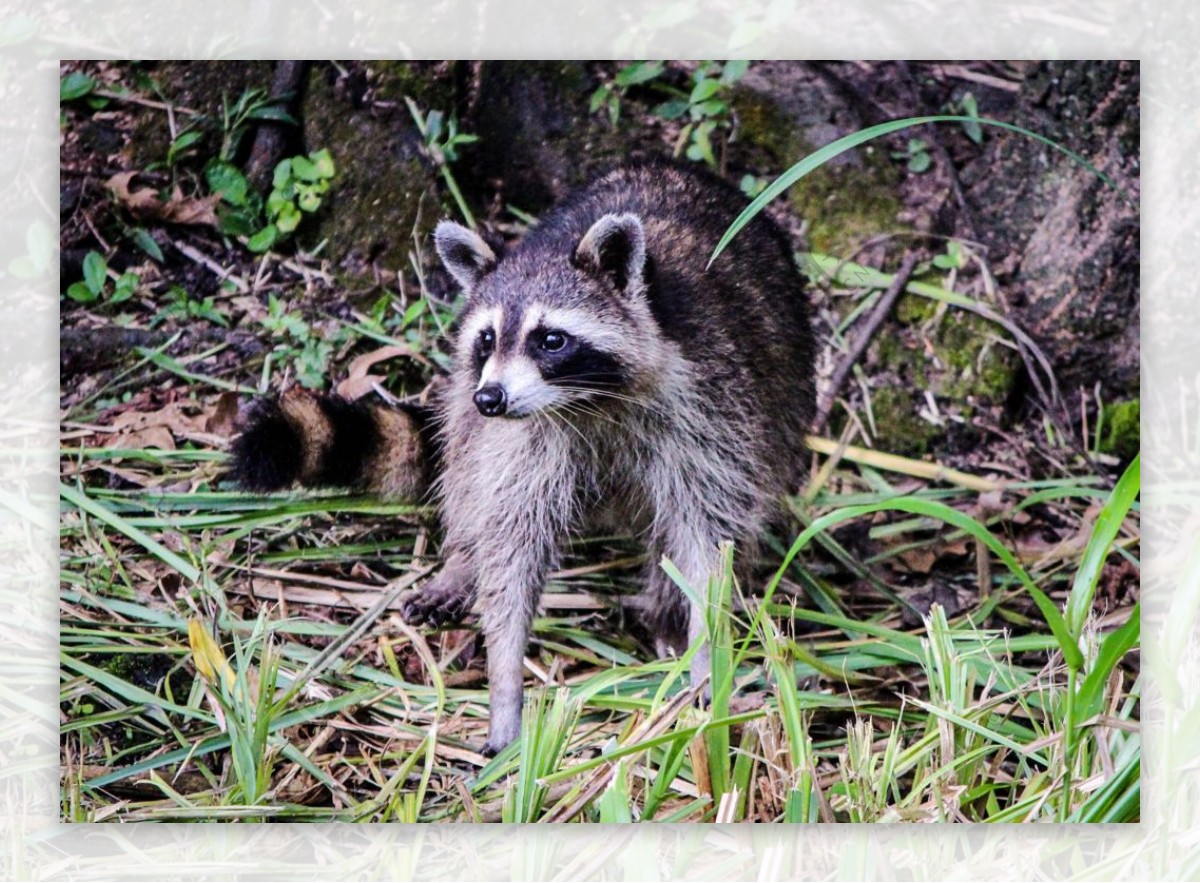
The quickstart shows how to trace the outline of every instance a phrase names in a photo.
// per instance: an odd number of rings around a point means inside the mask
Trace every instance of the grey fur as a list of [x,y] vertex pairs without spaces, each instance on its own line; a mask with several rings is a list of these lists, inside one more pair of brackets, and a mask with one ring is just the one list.
[[450,221],[441,221],[435,229],[435,244],[444,265],[466,293],[470,293],[483,275],[493,269],[497,261],[496,255],[481,237],[473,231]]
[[[781,494],[797,487],[803,467],[804,435],[813,408],[812,345],[802,284],[785,237],[760,215],[706,271],[714,245],[745,202],[739,193],[716,178],[666,163],[621,168],[569,198],[544,216],[524,240],[500,259],[473,233],[443,222],[435,238],[441,258],[469,294],[455,341],[454,366],[441,408],[444,465],[439,485],[448,567],[412,604],[414,615],[431,618],[441,604],[459,608],[476,596],[488,649],[491,718],[486,751],[496,751],[519,735],[525,650],[535,607],[565,538],[605,517],[630,526],[645,539],[651,557],[646,602],[662,653],[702,637],[704,617],[655,565],[666,555],[701,594],[717,563],[718,543],[731,539],[748,552]],[[508,409],[504,416],[483,417],[472,398],[485,383],[505,389]],[[708,674],[706,647],[695,657],[694,682]]]

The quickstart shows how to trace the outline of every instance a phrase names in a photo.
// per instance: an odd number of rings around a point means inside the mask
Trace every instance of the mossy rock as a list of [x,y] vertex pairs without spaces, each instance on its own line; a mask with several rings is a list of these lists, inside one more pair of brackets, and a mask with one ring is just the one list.
[[[969,312],[951,307],[941,311],[935,301],[908,294],[897,303],[894,325],[883,330],[873,342],[867,357],[870,377],[883,378],[872,392],[872,411],[876,430],[875,447],[911,457],[966,448],[978,434],[972,427],[974,417],[984,412],[999,420],[1020,366],[1018,355],[1002,342],[1005,333],[997,325]],[[940,426],[919,414],[927,406],[926,391],[932,394],[942,421]]]
[[[903,208],[897,195],[901,174],[880,146],[870,144],[843,154],[808,174],[788,192],[794,214],[807,222],[809,244],[813,251],[836,255],[851,255],[867,238],[909,229],[896,219]],[[739,122],[738,140],[730,147],[735,161],[748,167],[781,173],[814,151],[848,132],[828,122],[829,108],[817,101],[786,108],[781,100],[763,91],[739,85],[731,99]]]
[[1131,460],[1140,452],[1140,398],[1105,405],[1102,412],[1102,435],[1099,445],[1099,451],[1118,457],[1123,461]]
[[372,275],[377,271],[386,278],[407,267],[414,234],[422,240],[445,213],[437,184],[437,170],[422,152],[423,141],[402,98],[409,94],[425,113],[437,107],[448,87],[435,81],[433,69],[420,70],[404,63],[369,69],[380,91],[397,97],[391,111],[378,115],[354,106],[353,98],[338,91],[328,69],[316,65],[310,76],[304,109],[305,141],[308,150],[329,149],[337,170],[330,190],[313,222],[305,220],[298,232],[301,243],[311,247],[324,240],[326,253],[339,268],[352,275]]

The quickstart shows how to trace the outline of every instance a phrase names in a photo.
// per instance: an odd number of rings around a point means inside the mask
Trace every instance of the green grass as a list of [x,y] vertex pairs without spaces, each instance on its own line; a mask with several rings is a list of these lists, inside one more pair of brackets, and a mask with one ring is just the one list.
[[[1104,564],[1131,555],[1137,532],[1137,460],[1109,496],[1084,548],[1070,561],[1025,567],[1003,539],[1020,507],[985,524],[967,514],[974,492],[937,488],[902,496],[870,491],[853,469],[837,468],[838,493],[822,487],[806,511],[810,525],[763,570],[763,590],[734,584],[731,560],[707,589],[713,663],[712,702],[702,709],[687,685],[687,658],[660,662],[622,623],[619,595],[636,591],[637,572],[622,541],[579,543],[552,585],[546,615],[537,619],[523,739],[489,762],[476,753],[486,730],[486,687],[470,630],[418,633],[397,622],[382,580],[355,576],[340,547],[394,580],[429,570],[421,511],[334,496],[257,498],[227,491],[184,495],[106,491],[62,485],[62,689],[65,816],[74,819],[737,821],[1131,821],[1139,818],[1139,679],[1126,665],[1138,641],[1138,606],[1096,619],[1093,594]],[[868,590],[845,594],[823,577],[818,538],[831,538],[838,524],[869,521],[908,528],[891,532],[918,545],[961,533],[983,544],[995,565],[990,590],[953,618],[937,606],[918,628],[900,623],[901,606]],[[1077,482],[1016,491],[1084,509],[1091,497],[1072,495]],[[188,452],[162,453],[147,467],[169,475],[195,466]],[[800,573],[826,590],[826,603],[796,603]],[[332,581],[350,606],[329,606],[306,592]],[[296,579],[256,577],[264,569]]]
[[[803,495],[787,500],[788,521],[767,538],[753,578],[736,583],[731,549],[708,586],[690,586],[668,560],[661,563],[683,592],[704,600],[713,667],[706,702],[688,680],[689,658],[658,660],[621,599],[637,592],[642,552],[623,537],[578,540],[549,586],[528,653],[525,723],[521,739],[490,760],[477,753],[486,735],[488,697],[475,626],[420,632],[401,622],[395,598],[438,566],[437,534],[429,508],[332,494],[253,496],[216,487],[224,454],[191,440],[174,450],[140,449],[86,428],[123,404],[152,408],[178,393],[209,409],[222,391],[252,392],[245,381],[280,364],[224,358],[226,344],[189,356],[167,355],[178,334],[65,406],[61,511],[61,808],[70,821],[776,822],[1017,821],[1130,822],[1140,819],[1140,605],[1114,593],[1123,569],[1138,568],[1140,463],[1136,459],[1113,486],[1112,459],[1084,457],[1049,425],[1042,440],[1053,466],[994,478],[826,441]],[[424,272],[414,248],[415,292],[381,297],[367,315],[327,322],[345,358],[377,344],[405,346],[420,365],[395,369],[396,391],[415,392],[446,324],[424,287]],[[899,120],[841,138],[786,171],[735,221],[717,251],[768,201],[840,151],[922,122],[973,121],[1023,132],[1060,151],[1066,148],[1013,126],[972,116]],[[853,332],[890,275],[824,254],[805,256],[813,277],[862,302],[826,331],[832,340]],[[907,289],[946,308],[973,310],[1040,357],[1027,335],[977,296],[917,279]],[[917,603],[905,576],[959,598],[954,610]],[[1165,643],[1179,650],[1193,619],[1184,613],[1168,622]],[[448,165],[438,168],[464,218],[473,219]],[[415,111],[427,141],[440,143],[440,126]],[[1200,588],[1197,577],[1175,602],[1186,612]],[[319,301],[316,283],[296,272],[296,284]],[[934,566],[909,565],[924,554]]]

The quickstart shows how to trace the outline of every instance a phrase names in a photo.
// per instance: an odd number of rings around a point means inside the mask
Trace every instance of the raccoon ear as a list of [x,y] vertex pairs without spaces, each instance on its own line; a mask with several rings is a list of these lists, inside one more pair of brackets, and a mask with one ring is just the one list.
[[646,258],[644,230],[640,218],[632,214],[607,214],[594,223],[578,244],[574,256],[575,264],[585,271],[610,277],[620,290],[628,292],[640,288],[643,280]]
[[492,248],[475,232],[456,223],[444,220],[437,225],[434,235],[436,249],[443,264],[459,284],[469,297],[480,280],[496,266],[498,259]]

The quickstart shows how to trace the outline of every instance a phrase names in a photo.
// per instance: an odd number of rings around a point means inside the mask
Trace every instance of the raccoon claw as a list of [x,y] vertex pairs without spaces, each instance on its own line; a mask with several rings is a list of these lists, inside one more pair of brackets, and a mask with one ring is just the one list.
[[448,600],[436,597],[431,597],[424,593],[418,592],[401,602],[401,612],[406,622],[411,625],[427,625],[437,628],[447,624],[459,622],[464,618],[469,608],[461,599]]
[[401,612],[406,622],[412,625],[427,624],[436,627],[462,621],[470,610],[474,600],[474,592],[459,581],[443,574],[421,589],[407,594],[401,601]]

